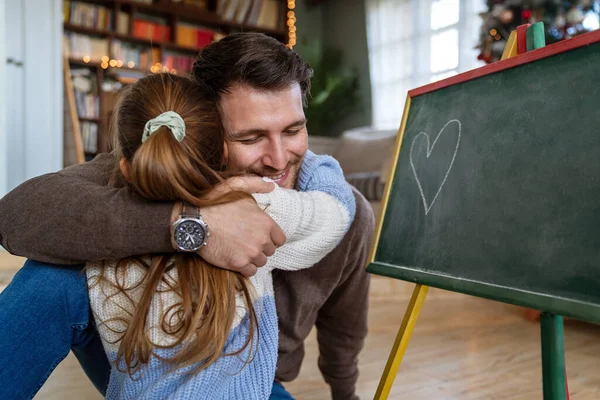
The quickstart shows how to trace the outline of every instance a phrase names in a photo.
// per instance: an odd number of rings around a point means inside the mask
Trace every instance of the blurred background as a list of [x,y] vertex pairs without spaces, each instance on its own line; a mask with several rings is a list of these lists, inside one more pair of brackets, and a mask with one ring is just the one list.
[[[0,57],[6,60],[0,67],[0,196],[26,179],[92,158],[99,152],[110,150],[106,139],[109,118],[119,89],[146,74],[162,71],[186,75],[200,47],[236,31],[261,31],[276,38],[300,53],[315,69],[312,97],[307,110],[312,147],[316,150],[354,157],[353,148],[344,149],[343,137],[383,139],[394,135],[399,125],[407,90],[498,60],[510,31],[521,23],[545,21],[547,44],[598,28],[599,3],[595,0],[565,1],[557,0],[192,0],[0,0],[0,19],[5,22],[0,30]],[[376,166],[364,159],[364,166],[351,167],[347,172],[374,172]],[[373,144],[375,153],[386,146]],[[378,153],[381,164],[386,157]]]
[[[0,78],[0,197],[29,178],[92,159],[96,154],[110,150],[107,138],[108,124],[119,90],[144,75],[159,72],[187,75],[200,48],[235,31],[260,31],[272,36],[301,54],[315,70],[312,93],[306,112],[309,122],[309,141],[311,150],[334,155],[341,163],[348,180],[364,194],[377,214],[406,97],[410,89],[498,61],[510,32],[523,23],[545,22],[547,45],[599,28],[600,2],[596,0],[207,0],[0,0]],[[456,294],[433,290],[412,344],[415,350],[407,352],[408,374],[400,374],[392,396],[418,398],[541,398],[541,370],[539,366],[539,328],[525,310]],[[364,398],[372,397],[412,287],[404,283],[374,276],[372,286],[372,329],[361,364],[360,392]],[[573,322],[566,326],[567,365],[574,369],[569,385],[576,398],[600,398],[600,380],[585,373],[597,370],[600,360],[589,354],[598,354],[598,331],[595,326]],[[98,396],[70,355],[42,390],[38,398],[76,398]],[[300,398],[327,398],[327,390],[315,364],[318,353],[313,334],[307,346],[307,359],[299,380],[289,387]],[[24,260],[10,256],[0,248],[0,291],[7,284]]]

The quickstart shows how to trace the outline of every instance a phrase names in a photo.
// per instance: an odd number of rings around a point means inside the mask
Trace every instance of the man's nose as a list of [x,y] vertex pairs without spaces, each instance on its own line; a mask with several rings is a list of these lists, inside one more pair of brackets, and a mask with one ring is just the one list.
[[266,153],[263,158],[263,164],[274,169],[278,171],[284,170],[287,166],[289,162],[289,158],[286,150],[282,141],[279,138],[271,141]]

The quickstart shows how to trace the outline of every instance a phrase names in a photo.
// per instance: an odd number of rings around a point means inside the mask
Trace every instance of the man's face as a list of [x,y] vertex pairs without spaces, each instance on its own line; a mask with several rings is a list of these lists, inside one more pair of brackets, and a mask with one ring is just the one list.
[[229,134],[226,143],[225,155],[229,168],[273,179],[280,186],[286,188],[294,187],[302,161],[308,146],[308,140],[305,115],[303,110],[301,89],[297,83],[288,88],[280,91],[263,91],[240,85],[236,85],[221,98],[220,104],[224,127]]

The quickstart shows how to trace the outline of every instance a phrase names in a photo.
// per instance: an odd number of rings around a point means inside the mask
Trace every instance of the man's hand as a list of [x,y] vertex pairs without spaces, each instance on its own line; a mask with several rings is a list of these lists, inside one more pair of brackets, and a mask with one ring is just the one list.
[[[220,205],[202,208],[201,212],[210,229],[210,235],[207,246],[203,246],[198,253],[208,262],[219,267],[236,271],[250,277],[256,273],[257,268],[266,265],[267,257],[274,254],[276,248],[284,244],[286,240],[285,235],[279,226],[251,199],[246,199]],[[274,184],[264,181],[258,177],[237,177],[228,180],[225,184],[215,189],[216,196],[228,190],[241,190],[251,193],[268,193],[274,189]]]

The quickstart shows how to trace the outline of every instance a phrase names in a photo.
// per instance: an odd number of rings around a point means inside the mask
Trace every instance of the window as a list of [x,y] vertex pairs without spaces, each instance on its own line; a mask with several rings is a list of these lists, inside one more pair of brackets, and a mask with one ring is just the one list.
[[485,10],[485,1],[481,0],[365,0],[372,96],[373,126],[385,129],[399,127],[407,91],[413,88],[448,77],[484,64],[476,59],[478,52],[475,48],[481,24],[479,13]]

